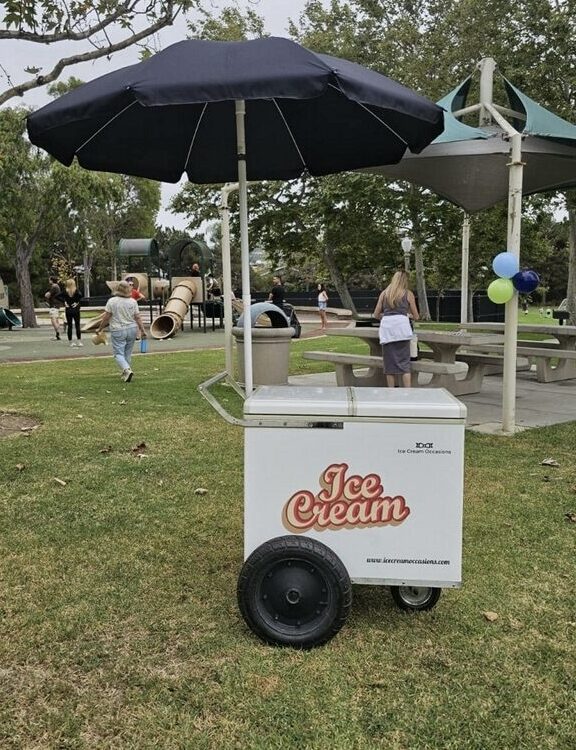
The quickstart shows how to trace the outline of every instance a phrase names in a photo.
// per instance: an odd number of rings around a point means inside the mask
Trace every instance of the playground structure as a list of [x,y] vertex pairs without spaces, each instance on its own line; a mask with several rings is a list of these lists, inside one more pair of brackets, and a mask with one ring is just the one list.
[[[165,339],[175,336],[183,327],[184,321],[192,305],[198,306],[200,319],[206,332],[206,309],[205,305],[209,289],[206,281],[206,277],[212,261],[212,253],[203,241],[196,239],[184,239],[175,243],[168,251],[168,270],[171,293],[162,313],[151,322],[150,331],[151,336],[156,339]],[[197,275],[192,275],[194,265],[198,265]]]
[[[203,241],[195,239],[186,239],[180,240],[170,247],[166,255],[160,252],[156,239],[121,239],[118,245],[117,258],[120,271],[118,280],[112,280],[105,282],[113,294],[120,281],[130,279],[136,289],[144,293],[150,310],[150,333],[153,338],[164,339],[174,336],[183,328],[184,321],[192,305],[197,306],[199,316],[206,332],[206,309],[205,304],[211,284],[206,279],[212,260],[212,253]],[[147,272],[132,271],[130,261],[134,258],[144,258],[147,265]],[[81,330],[88,332],[99,328],[103,314],[90,320]],[[154,305],[160,306],[160,314],[154,319]],[[163,261],[167,261],[167,269],[162,268]],[[198,271],[194,272],[193,265],[198,265]]]
[[0,277],[0,328],[8,328],[10,332],[13,327],[19,327],[22,325],[20,319],[15,314],[10,311],[9,306],[8,290]]

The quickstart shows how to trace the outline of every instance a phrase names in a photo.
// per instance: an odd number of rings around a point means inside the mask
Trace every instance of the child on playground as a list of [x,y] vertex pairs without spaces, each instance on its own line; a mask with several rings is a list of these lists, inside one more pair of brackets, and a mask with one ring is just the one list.
[[130,285],[131,289],[131,294],[132,298],[138,302],[146,299],[145,295],[139,290],[138,280],[132,277],[126,277],[125,281]]

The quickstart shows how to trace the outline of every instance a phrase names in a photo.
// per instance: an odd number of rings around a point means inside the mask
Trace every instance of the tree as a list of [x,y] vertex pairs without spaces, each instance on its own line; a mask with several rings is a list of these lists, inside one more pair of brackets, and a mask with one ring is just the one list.
[[59,59],[49,71],[42,73],[39,69],[30,67],[24,69],[34,77],[21,83],[13,83],[5,69],[0,66],[8,86],[0,95],[0,104],[35,88],[41,87],[57,79],[66,67],[83,62],[110,56],[116,52],[148,39],[163,28],[172,25],[179,14],[197,6],[199,0],[100,0],[90,3],[61,0],[4,0],[0,5],[4,12],[3,25],[0,29],[0,40],[20,40],[46,45],[56,44],[60,42],[85,42],[88,51]]
[[150,238],[155,234],[155,219],[160,206],[160,183],[141,178],[84,170],[76,164],[67,169],[56,163],[54,169],[66,172],[63,179],[67,188],[62,198],[64,206],[59,222],[59,242],[66,250],[69,257],[74,259],[74,264],[84,266],[84,295],[90,297],[90,282],[93,268],[99,266],[101,271],[116,278],[116,250],[118,242],[122,237]]
[[3,187],[0,203],[0,238],[6,254],[13,259],[19,291],[23,325],[29,327],[36,327],[33,296],[29,268],[32,257],[41,242],[50,242],[54,225],[60,209],[57,197],[59,193],[58,178],[51,170],[51,159],[34,148],[24,137],[26,111],[21,109],[0,109],[0,181]]
[[4,187],[0,196],[0,241],[4,255],[15,267],[24,327],[35,327],[34,296],[30,270],[32,262],[43,252],[47,261],[41,276],[46,277],[52,272],[57,257],[67,273],[74,265],[84,264],[87,279],[94,260],[108,261],[115,256],[115,247],[121,236],[153,236],[155,219],[160,205],[160,189],[158,183],[138,178],[87,171],[75,164],[66,168],[31,145],[24,135],[26,109],[0,109],[0,179]]
[[[529,92],[537,90],[539,101],[568,119],[574,120],[576,113],[576,80],[573,73],[575,61],[573,40],[576,33],[576,3],[572,0],[531,0],[513,5],[499,0],[353,0],[347,2],[333,0],[327,8],[317,0],[308,3],[298,25],[291,26],[291,33],[303,43],[315,49],[347,57],[374,68],[420,91],[430,98],[437,99],[474,70],[477,60],[489,55],[495,58],[501,69],[510,79]],[[425,195],[421,190],[415,195],[409,188],[405,207],[401,213],[403,222],[415,227],[415,219],[422,216],[421,201]],[[424,288],[418,242],[414,243],[419,291]],[[487,230],[495,228],[486,211],[475,224],[487,222]],[[576,286],[576,268],[570,267],[569,278],[573,291]],[[566,196],[566,208],[576,207],[576,196]],[[569,222],[576,221],[576,209],[568,210]],[[576,239],[576,229],[572,228],[570,236]],[[576,309],[573,292],[570,296]],[[473,118],[469,124],[478,124]]]

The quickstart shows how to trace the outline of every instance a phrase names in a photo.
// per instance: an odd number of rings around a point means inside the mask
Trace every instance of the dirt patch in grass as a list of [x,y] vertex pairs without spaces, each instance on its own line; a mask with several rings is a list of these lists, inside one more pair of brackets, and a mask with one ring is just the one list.
[[0,413],[0,439],[16,434],[24,434],[33,429],[37,428],[40,423],[35,419],[22,415],[11,413]]

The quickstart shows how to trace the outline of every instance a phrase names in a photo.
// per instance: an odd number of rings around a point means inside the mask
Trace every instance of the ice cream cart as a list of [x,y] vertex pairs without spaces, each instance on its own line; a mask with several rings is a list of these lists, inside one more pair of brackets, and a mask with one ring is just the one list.
[[308,648],[328,641],[342,627],[351,605],[351,583],[389,586],[395,601],[402,609],[416,611],[434,607],[443,588],[461,586],[464,428],[467,408],[446,390],[283,386],[260,386],[244,403],[245,449],[245,518],[244,563],[238,581],[238,605],[249,627],[266,642]]

